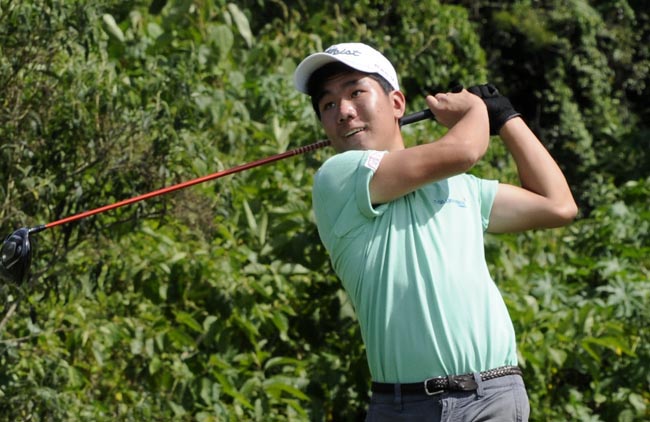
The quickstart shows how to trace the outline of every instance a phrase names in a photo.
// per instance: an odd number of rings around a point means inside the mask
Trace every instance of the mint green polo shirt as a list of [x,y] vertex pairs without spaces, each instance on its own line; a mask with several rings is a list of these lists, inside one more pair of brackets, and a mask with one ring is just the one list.
[[315,175],[312,199],[319,235],[330,256],[334,268],[354,306],[360,325],[372,379],[378,382],[418,382],[430,377],[468,373],[517,364],[514,328],[502,297],[490,274],[485,260],[483,238],[498,185],[498,181],[486,180],[464,174],[429,184],[396,200],[375,207],[370,203],[369,183],[385,152],[375,151],[349,151],[334,156],[327,160]]

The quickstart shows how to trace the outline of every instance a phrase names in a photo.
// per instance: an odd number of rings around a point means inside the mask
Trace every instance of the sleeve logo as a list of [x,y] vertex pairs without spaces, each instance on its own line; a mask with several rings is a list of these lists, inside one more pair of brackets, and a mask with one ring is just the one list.
[[380,163],[383,158],[384,154],[384,152],[378,151],[371,151],[368,156],[365,163],[365,167],[366,167],[374,171],[378,169]]

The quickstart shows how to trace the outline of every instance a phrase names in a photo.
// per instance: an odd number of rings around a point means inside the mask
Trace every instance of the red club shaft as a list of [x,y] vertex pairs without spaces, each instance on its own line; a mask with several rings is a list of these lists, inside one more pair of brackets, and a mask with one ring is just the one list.
[[290,157],[319,149],[331,144],[329,140],[325,140],[293,149],[248,163],[237,166],[208,175],[204,176],[144,194],[118,202],[80,213],[52,222],[39,226],[30,229],[30,233],[38,232],[50,228],[83,219],[98,214],[154,197],[166,194],[198,184],[213,180],[229,175]]

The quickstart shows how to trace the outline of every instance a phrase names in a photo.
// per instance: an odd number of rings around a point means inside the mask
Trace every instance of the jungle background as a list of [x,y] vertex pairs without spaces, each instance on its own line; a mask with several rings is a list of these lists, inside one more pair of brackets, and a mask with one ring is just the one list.
[[[334,2],[307,0],[250,0],[230,3],[222,0],[0,0],[0,227],[3,234],[38,225],[320,140],[324,137],[307,98],[293,89],[292,73],[303,57],[339,41],[365,41],[394,61],[411,113],[425,108],[423,93],[490,82],[507,95],[563,168],[581,209],[578,219],[566,228],[487,237],[486,248],[490,269],[505,298],[517,331],[520,363],[525,373],[534,421],[633,421],[650,419],[650,174],[650,3],[644,0],[446,1],[345,0]],[[365,417],[370,380],[356,319],[318,237],[310,207],[313,172],[334,152],[326,148],[34,234],[36,243],[30,279],[22,284],[0,284],[0,421],[360,421]],[[514,165],[496,136],[485,158],[471,171],[479,176],[517,183]],[[436,140],[445,129],[430,121],[403,127],[408,145]]]

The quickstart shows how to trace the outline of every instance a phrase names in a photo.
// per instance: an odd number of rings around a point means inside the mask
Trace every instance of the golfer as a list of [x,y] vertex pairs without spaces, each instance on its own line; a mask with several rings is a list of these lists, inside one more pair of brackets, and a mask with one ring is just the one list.
[[[501,233],[566,225],[574,219],[578,210],[561,169],[508,101],[491,85],[476,86],[459,92],[428,95],[425,100],[437,121],[449,130],[436,141],[405,149],[399,122],[407,107],[394,67],[380,52],[362,43],[343,43],[306,57],[297,68],[293,79],[298,90],[309,95],[315,111],[337,154],[326,161],[314,176],[313,205],[319,235],[330,256],[333,267],[351,299],[360,324],[372,380],[372,396],[367,415],[367,421],[526,421],[529,415],[528,397],[517,361],[515,333],[505,303],[489,273],[484,254],[484,232]],[[486,153],[490,134],[499,135],[515,162],[522,186],[515,186],[466,174]]]

